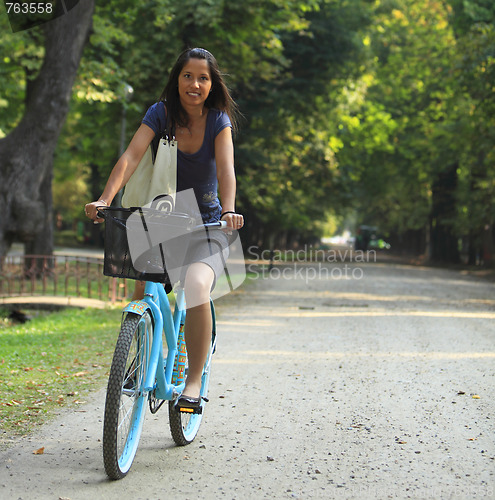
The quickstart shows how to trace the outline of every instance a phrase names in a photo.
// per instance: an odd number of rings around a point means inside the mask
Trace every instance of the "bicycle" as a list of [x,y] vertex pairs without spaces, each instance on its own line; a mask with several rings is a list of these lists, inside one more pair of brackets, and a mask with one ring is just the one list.
[[[213,324],[211,343],[203,370],[201,390],[201,404],[199,409],[175,408],[175,402],[184,389],[187,372],[187,356],[184,338],[185,306],[185,296],[182,284],[177,288],[175,306],[173,312],[167,294],[172,290],[163,269],[148,273],[143,273],[135,269],[131,261],[122,234],[129,216],[137,210],[106,208],[99,210],[99,215],[106,221],[105,256],[104,274],[146,280],[144,299],[131,302],[124,307],[121,326],[111,366],[106,395],[103,437],[103,457],[106,474],[112,479],[121,479],[129,472],[137,451],[145,416],[147,402],[151,413],[155,413],[168,401],[170,430],[175,443],[180,446],[190,444],[197,435],[202,420],[204,407],[207,401],[211,359],[216,347],[215,309],[211,298],[210,303]],[[190,231],[226,228],[226,222],[221,222],[196,226]],[[169,214],[164,217],[173,224],[177,216],[181,224],[186,216]],[[163,257],[163,245],[159,245],[154,257]],[[163,335],[166,341],[167,355],[163,351]],[[167,291],[162,284],[167,282]]]

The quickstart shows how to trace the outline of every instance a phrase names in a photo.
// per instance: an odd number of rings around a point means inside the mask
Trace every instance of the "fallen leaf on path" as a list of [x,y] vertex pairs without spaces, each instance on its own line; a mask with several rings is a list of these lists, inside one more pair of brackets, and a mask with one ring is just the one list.
[[480,396],[475,394],[475,395],[472,396],[473,399],[481,399]]
[[37,455],[41,455],[44,454],[44,449],[46,448],[42,447],[38,449],[34,451],[33,450],[33,454]]

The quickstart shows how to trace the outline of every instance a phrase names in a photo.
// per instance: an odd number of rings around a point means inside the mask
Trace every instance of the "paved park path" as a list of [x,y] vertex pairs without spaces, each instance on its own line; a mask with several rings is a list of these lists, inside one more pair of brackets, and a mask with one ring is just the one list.
[[[25,438],[0,455],[0,498],[17,499],[186,499],[333,498],[360,499],[377,498],[466,499],[495,497],[495,284],[455,271],[392,264],[350,262],[317,264],[293,263],[259,275],[242,290],[218,302],[220,338],[214,361],[209,404],[197,441],[185,448],[175,447],[169,433],[166,410],[146,418],[141,445],[129,476],[115,483],[106,480],[101,459],[101,441],[104,394],[101,390],[83,407],[62,415],[33,436]],[[44,445],[44,455],[31,453]]]

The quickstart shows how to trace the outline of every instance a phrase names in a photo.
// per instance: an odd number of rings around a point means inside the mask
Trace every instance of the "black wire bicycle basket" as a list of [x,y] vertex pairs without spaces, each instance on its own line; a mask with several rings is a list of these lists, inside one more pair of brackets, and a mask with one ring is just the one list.
[[[183,246],[187,244],[187,238],[180,236],[190,228],[194,227],[194,219],[184,214],[172,214],[142,207],[122,208],[109,207],[99,210],[105,220],[104,261],[104,268],[103,273],[107,276],[171,284],[167,270],[168,264],[172,261],[167,246]],[[167,245],[167,241],[163,242],[159,239],[174,241],[174,245]],[[139,252],[135,251],[138,246]]]

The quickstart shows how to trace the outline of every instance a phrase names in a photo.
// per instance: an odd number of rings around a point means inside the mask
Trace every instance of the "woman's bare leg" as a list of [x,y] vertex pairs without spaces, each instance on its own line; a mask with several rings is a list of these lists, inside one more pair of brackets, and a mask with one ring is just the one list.
[[214,272],[209,266],[203,263],[194,263],[189,268],[186,274],[185,285],[186,305],[192,304],[192,307],[187,306],[185,329],[185,338],[188,357],[188,374],[183,395],[197,398],[200,393],[202,372],[211,340],[212,322],[210,303],[210,293],[214,278]]

